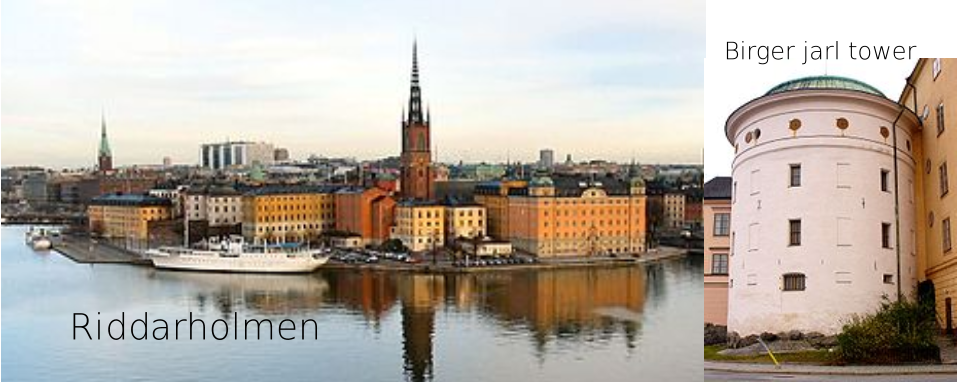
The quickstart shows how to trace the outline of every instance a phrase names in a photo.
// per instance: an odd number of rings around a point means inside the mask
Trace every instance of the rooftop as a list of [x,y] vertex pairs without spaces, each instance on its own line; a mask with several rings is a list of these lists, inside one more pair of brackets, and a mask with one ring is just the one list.
[[825,89],[832,90],[846,90],[866,93],[886,98],[884,94],[876,88],[863,82],[849,78],[837,76],[810,76],[796,79],[784,82],[770,89],[764,96],[767,96],[791,91],[804,90],[821,90]]
[[169,199],[161,198],[149,195],[139,194],[107,194],[93,198],[89,204],[94,205],[133,206],[169,206],[173,203]]
[[715,177],[704,184],[704,193],[703,198],[706,200],[714,200],[725,199],[730,200],[732,197],[732,177]]

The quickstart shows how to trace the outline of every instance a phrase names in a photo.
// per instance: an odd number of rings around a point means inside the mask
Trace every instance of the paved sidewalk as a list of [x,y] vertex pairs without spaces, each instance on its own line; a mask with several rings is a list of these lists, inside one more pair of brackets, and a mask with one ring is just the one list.
[[772,364],[741,363],[731,362],[716,362],[704,361],[704,370],[744,373],[789,374],[847,375],[887,375],[934,374],[950,374],[957,375],[957,365],[908,365],[886,366],[829,366],[794,364],[782,364],[778,369]]

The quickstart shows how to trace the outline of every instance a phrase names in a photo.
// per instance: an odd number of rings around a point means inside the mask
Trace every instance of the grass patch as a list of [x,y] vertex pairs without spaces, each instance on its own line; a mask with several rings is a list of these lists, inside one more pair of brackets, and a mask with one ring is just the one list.
[[[803,352],[787,353],[774,354],[779,363],[795,363],[818,364],[832,364],[834,360],[834,355],[826,350],[815,350]],[[769,356],[765,353],[760,355],[742,356],[732,356],[719,354],[720,351],[725,349],[725,346],[711,345],[704,347],[704,359],[708,361],[735,362],[758,363],[763,363],[772,364],[773,362]]]

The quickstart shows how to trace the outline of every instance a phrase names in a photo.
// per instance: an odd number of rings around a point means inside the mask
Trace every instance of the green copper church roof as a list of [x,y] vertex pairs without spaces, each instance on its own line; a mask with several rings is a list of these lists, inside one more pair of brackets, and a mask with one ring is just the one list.
[[835,76],[812,76],[792,80],[779,84],[768,91],[765,96],[791,91],[800,90],[816,90],[827,89],[856,91],[870,94],[886,98],[884,94],[876,88],[863,82],[845,77]]
[[104,156],[108,157],[111,156],[111,151],[107,136],[105,118],[101,118],[101,140],[99,146],[99,156]]

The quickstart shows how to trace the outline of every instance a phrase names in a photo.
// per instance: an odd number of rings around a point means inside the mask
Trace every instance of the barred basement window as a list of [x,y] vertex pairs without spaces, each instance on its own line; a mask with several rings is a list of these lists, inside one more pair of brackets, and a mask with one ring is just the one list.
[[883,274],[883,282],[886,284],[894,284],[893,275],[891,274]]
[[783,291],[804,291],[806,284],[806,278],[804,274],[798,273],[783,274]]

